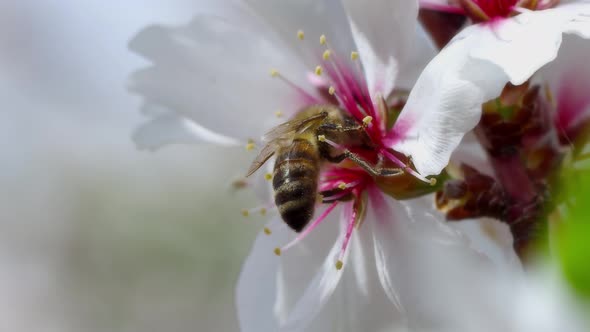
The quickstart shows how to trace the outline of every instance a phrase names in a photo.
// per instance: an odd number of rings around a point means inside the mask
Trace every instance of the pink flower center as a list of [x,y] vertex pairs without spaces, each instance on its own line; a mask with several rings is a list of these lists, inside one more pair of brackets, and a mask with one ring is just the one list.
[[512,12],[514,8],[518,1],[516,0],[472,0],[475,4],[479,6],[484,13],[489,17],[493,19],[499,17],[508,17]]
[[[313,72],[307,75],[309,82],[318,93],[314,95],[307,92],[308,90],[296,85],[275,70],[271,71],[272,77],[278,77],[285,82],[299,94],[304,105],[331,104],[336,105],[363,127],[372,144],[371,149],[364,149],[341,145],[325,138],[318,139],[341,151],[347,151],[373,165],[380,164],[394,165],[407,173],[429,184],[433,182],[420,175],[403,161],[405,157],[396,153],[387,146],[398,138],[387,126],[387,107],[382,96],[376,95],[372,99],[357,52],[353,51],[346,57],[336,53],[329,43],[326,37],[322,35],[319,39],[321,48],[312,50],[312,54],[316,57],[318,63]],[[346,225],[339,257],[335,264],[337,269],[342,268],[344,256],[355,227],[360,225],[368,195],[362,195],[368,190],[377,187],[376,177],[358,164],[349,160],[336,164],[325,164],[321,170],[318,190],[321,195],[321,203],[329,204],[326,209],[289,243],[275,250],[276,255],[280,255],[303,239],[327,218],[338,205],[343,205],[342,221]],[[304,33],[300,31],[296,34],[300,40],[304,40]]]
[[449,0],[447,5],[442,5],[436,2],[432,2],[429,0],[421,0],[421,4],[422,8],[452,13],[458,13],[463,14],[469,17],[475,22],[480,22],[495,21],[502,18],[506,18],[515,15],[520,11],[525,10],[544,10],[556,6],[560,0]]

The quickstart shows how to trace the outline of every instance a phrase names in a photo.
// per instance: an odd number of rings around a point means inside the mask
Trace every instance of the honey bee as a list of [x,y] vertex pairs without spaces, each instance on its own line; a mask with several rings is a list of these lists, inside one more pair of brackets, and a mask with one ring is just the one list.
[[[249,176],[257,170],[270,158],[276,154],[272,181],[274,192],[275,203],[282,218],[294,231],[300,232],[309,222],[313,216],[318,194],[318,185],[321,166],[323,162],[339,163],[346,159],[350,160],[367,171],[373,176],[384,177],[396,176],[404,172],[398,168],[384,168],[376,167],[348,149],[354,148],[368,150],[374,149],[370,138],[365,130],[366,125],[359,123],[336,106],[328,105],[315,105],[303,109],[290,120],[277,126],[263,136],[263,141],[267,143],[253,162],[246,175]],[[339,147],[326,143],[335,142]]]

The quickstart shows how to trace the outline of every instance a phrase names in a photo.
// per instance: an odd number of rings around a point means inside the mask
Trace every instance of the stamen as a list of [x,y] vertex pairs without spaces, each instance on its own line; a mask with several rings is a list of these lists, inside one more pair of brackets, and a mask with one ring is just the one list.
[[326,61],[330,59],[331,53],[331,51],[329,50],[325,50],[322,56],[325,61],[326,59]]
[[402,169],[410,174],[416,178],[422,181],[431,185],[435,185],[436,183],[436,179],[432,178],[433,179],[428,179],[417,172],[407,165],[405,164],[394,155],[385,149],[381,149],[381,153],[382,153],[388,158],[402,168]]
[[321,194],[318,194],[316,198],[316,203],[320,204],[321,203],[323,202],[324,198],[325,197]]
[[268,181],[272,180],[273,176],[271,173],[267,173],[263,176],[266,178],[264,179]]
[[274,249],[274,251],[275,255],[280,256],[281,256],[281,248],[278,248],[278,247]]
[[373,117],[369,116],[365,116],[367,117],[364,117],[362,121],[365,127],[368,127],[371,123],[373,121]]
[[284,76],[276,69],[271,69],[270,72],[271,77],[276,78],[278,78],[306,98],[309,103],[319,103],[320,101],[315,97],[299,86]]
[[343,182],[341,182],[338,186],[339,189],[343,190],[347,188],[347,184]]
[[327,41],[327,40],[326,36],[322,34],[320,37],[320,45],[326,45]]
[[268,227],[264,227],[264,228],[263,230],[266,235],[271,235],[272,233],[272,232]]
[[294,245],[302,240],[314,229],[328,216],[337,205],[340,201],[335,201],[314,221],[301,233],[297,237],[287,244],[281,248],[274,249],[276,254],[278,249],[279,255],[282,251],[286,251]]
[[357,212],[353,205],[351,204],[350,208],[352,209],[352,213],[351,214],[350,219],[348,222],[345,236],[342,245],[340,252],[338,261],[336,263],[336,269],[339,270],[341,269],[343,265],[343,261],[345,253],[351,237],[352,237],[352,233],[356,224]]
[[[358,76],[360,80],[365,78],[364,77],[361,70],[360,74],[350,75],[344,67],[344,70],[334,55],[330,56],[326,70],[330,77],[337,87],[341,90],[338,96],[341,102],[354,118],[361,120],[367,113],[365,110],[369,108],[370,106],[366,99],[367,99],[368,93],[364,87],[362,87],[363,83],[359,85],[356,78],[353,76]],[[327,43],[326,42],[327,49],[332,49]],[[360,68],[360,65],[357,61],[357,67]],[[358,53],[355,52],[356,56],[354,57],[358,57]]]
[[241,213],[244,217],[248,217],[252,214],[258,213],[263,216],[265,216],[269,210],[274,210],[276,209],[275,205],[271,202],[269,202],[265,204],[260,206],[248,209],[243,209],[242,208]]
[[332,86],[330,86],[328,90],[328,92],[330,95],[334,95],[335,93],[335,88]]
[[[360,86],[362,90],[361,96],[369,96],[368,85],[360,61],[356,61],[359,59],[359,53],[356,51],[351,51],[351,59],[354,63],[355,73],[360,81],[361,82]],[[373,104],[371,103],[370,96],[368,101],[364,98],[360,99],[364,102],[363,107],[365,108],[367,113],[375,117],[380,124],[381,120],[376,113],[373,108]]]
[[315,70],[315,74],[319,76],[321,76],[323,72],[323,68],[319,65],[317,66],[316,66]]
[[304,40],[305,34],[304,36],[304,31],[302,30],[298,30],[297,33],[297,38],[300,40]]
[[275,112],[275,116],[278,118],[281,118],[283,116],[283,112],[280,110],[279,110]]
[[254,150],[256,146],[254,141],[252,140],[248,140],[248,142],[245,147],[246,151],[250,151]]
[[346,149],[345,147],[333,141],[326,138],[325,135],[318,135],[318,139],[320,142],[324,142],[327,143],[332,146],[338,149]]
[[350,194],[350,191],[342,191],[340,193],[323,198],[323,200],[319,203],[326,203],[334,201],[339,199]]

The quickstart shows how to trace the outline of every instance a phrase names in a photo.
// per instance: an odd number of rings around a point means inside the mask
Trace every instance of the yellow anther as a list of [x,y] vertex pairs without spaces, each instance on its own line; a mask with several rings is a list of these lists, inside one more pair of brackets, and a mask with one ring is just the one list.
[[283,116],[283,112],[280,110],[279,110],[275,112],[275,116],[278,118],[281,118]]
[[259,211],[262,216],[265,216],[267,212],[267,209],[265,208],[260,208],[260,211]]
[[323,72],[323,68],[322,67],[318,65],[319,66],[316,66],[315,70],[315,74],[319,76],[321,76]]
[[329,59],[331,55],[331,51],[329,50],[325,50],[323,54],[323,59],[325,60],[329,60]]
[[248,217],[249,215],[249,211],[247,209],[243,209],[241,212],[244,217]]
[[266,173],[264,176],[267,181],[270,181],[273,177],[274,176],[270,173]]
[[327,42],[326,36],[325,35],[321,35],[320,38],[320,45],[325,45]]
[[253,142],[248,142],[245,147],[247,151],[252,151],[255,147],[255,143]]
[[272,233],[270,229],[266,227],[265,226],[263,230],[266,235],[271,235]]
[[332,86],[330,86],[328,90],[328,92],[330,95],[334,95],[335,93],[335,88]]
[[316,200],[318,204],[323,202],[324,196],[320,194],[318,194],[316,198]]
[[367,117],[364,117],[362,121],[365,126],[369,125],[372,121],[374,119],[370,116],[365,116]]
[[340,260],[338,260],[335,265],[335,266],[337,270],[341,270],[343,266],[343,262]]
[[352,51],[351,54],[351,60],[357,60],[359,56],[358,52],[354,51]]
[[271,77],[275,77],[279,76],[279,71],[276,69],[271,69],[270,72]]
[[326,140],[325,135],[318,135],[318,141],[323,142],[327,141]]
[[297,32],[297,38],[301,40],[304,40],[305,35],[304,32],[305,31],[299,30]]
[[431,187],[432,186],[433,186],[437,184],[437,179],[435,178],[430,178],[432,179],[429,179]]
[[274,249],[274,251],[275,255],[280,256],[281,256],[281,249],[277,247],[277,248]]
[[338,185],[338,188],[342,190],[346,189],[347,186],[346,183],[342,182]]

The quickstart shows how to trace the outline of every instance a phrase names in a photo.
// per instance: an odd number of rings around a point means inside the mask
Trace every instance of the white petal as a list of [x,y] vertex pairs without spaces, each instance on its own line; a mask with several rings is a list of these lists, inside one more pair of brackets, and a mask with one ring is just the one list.
[[304,81],[304,71],[292,57],[275,48],[275,44],[264,38],[264,30],[253,31],[216,17],[199,16],[186,26],[178,28],[170,28],[155,26],[145,29],[131,41],[130,48],[155,62],[152,67],[138,71],[132,76],[131,89],[144,96],[147,102],[155,103],[172,110],[202,126],[220,134],[238,139],[257,138],[266,130],[278,122],[273,113],[280,109],[286,113],[297,110],[303,102],[300,94],[276,78],[270,78],[270,68],[280,68],[283,74],[296,83]]
[[490,176],[494,177],[494,171],[491,164],[488,159],[487,153],[486,152],[473,133],[474,132],[469,132],[463,139],[459,145],[454,151],[449,162],[456,167],[460,167],[460,165],[465,164],[474,168],[480,172]]
[[144,149],[153,150],[169,144],[211,143],[223,146],[234,146],[239,145],[238,141],[215,133],[199,125],[188,119],[172,113],[156,116],[136,129],[133,135],[133,139],[139,149]]
[[481,115],[481,104],[499,95],[508,79],[498,67],[486,61],[470,58],[466,52],[475,42],[471,39],[462,39],[454,42],[441,51],[428,65],[422,73],[411,92],[407,102],[395,125],[393,130],[401,140],[395,143],[392,148],[412,157],[417,170],[424,175],[438,174],[448,163],[451,154],[466,133],[476,125]]
[[404,63],[411,53],[417,24],[418,4],[417,0],[402,0],[394,1],[382,0],[366,1],[342,0],[349,16],[352,33],[362,61],[369,89],[372,95],[379,93],[384,96],[388,96],[394,86],[395,81],[400,69],[400,63]]
[[415,84],[419,76],[427,65],[434,57],[438,52],[438,50],[431,39],[427,34],[422,25],[418,24],[410,45],[408,45],[409,55],[405,59],[400,59],[400,65],[398,78],[396,80],[394,88],[397,89],[403,89],[410,91]]
[[[494,314],[487,310],[489,305],[499,300],[492,289],[485,283],[500,273],[487,257],[471,248],[466,237],[442,222],[434,213],[429,213],[421,200],[404,203],[395,202],[391,204],[389,212],[392,218],[373,224],[375,235],[375,250],[382,253],[376,264],[385,264],[389,278],[391,293],[398,297],[407,320],[408,328],[420,330],[455,331],[487,331],[482,322],[490,323],[494,321]],[[471,312],[468,316],[464,312]]]
[[438,174],[447,164],[450,155],[466,132],[472,129],[479,120],[481,113],[481,104],[499,95],[505,83],[521,84],[543,65],[554,59],[561,42],[562,32],[574,32],[583,35],[588,27],[588,20],[584,13],[589,9],[588,5],[572,4],[548,10],[524,13],[513,18],[486,25],[477,25],[467,28],[430,63],[420,77],[411,93],[407,104],[394,128],[395,132],[404,139],[394,144],[394,148],[412,157],[418,171],[424,175]]
[[[306,331],[310,332],[337,331],[347,332],[368,331],[391,331],[404,326],[401,315],[385,295],[379,281],[375,267],[376,262],[374,258],[372,233],[370,227],[363,226],[355,231],[349,247],[350,255],[347,263],[341,272],[343,274],[337,288],[329,301]],[[374,222],[366,219],[365,223]]]
[[590,31],[590,21],[583,15],[590,15],[590,4],[573,4],[560,6],[552,9],[532,12],[525,12],[511,19],[506,19],[490,25],[479,25],[470,27],[461,33],[465,38],[476,39],[477,43],[472,44],[470,55],[476,58],[489,61],[499,66],[510,77],[510,82],[516,85],[522,84],[527,80],[541,67],[556,58],[562,39],[562,32],[579,32],[581,35]]
[[258,236],[249,255],[244,264],[236,288],[236,307],[240,326],[242,332],[278,331],[278,323],[273,314],[277,293],[277,287],[276,276],[279,269],[280,259],[273,254],[273,250],[285,243],[292,232],[279,220],[275,220],[267,225],[273,232],[271,237],[261,232]]
[[[305,241],[308,246],[297,245],[283,256],[290,255],[290,259],[282,261],[282,277],[286,280],[293,280],[293,273],[299,274],[300,282],[306,279],[301,278],[301,274],[315,274],[313,278],[306,283],[305,289],[297,291],[298,287],[293,289],[293,283],[283,284],[282,293],[286,295],[299,297],[294,304],[282,318],[280,331],[299,331],[305,329],[316,317],[321,311],[332,295],[342,276],[342,272],[336,269],[335,264],[338,258],[345,231],[342,229],[337,231],[338,220],[325,220],[323,224],[313,231]],[[323,260],[321,266],[313,268],[313,264],[301,264],[315,255]],[[327,252],[317,247],[325,247],[326,244],[332,244],[331,249]],[[335,241],[325,240],[338,234]],[[327,236],[319,233],[320,231],[333,233]],[[318,238],[328,243],[317,243]],[[343,261],[346,266],[347,254]],[[294,267],[299,271],[293,271]],[[283,298],[284,304],[287,299]]]
[[494,265],[499,269],[506,269],[513,272],[521,270],[521,263],[512,246],[513,238],[508,225],[499,221],[487,218],[483,218],[475,220],[465,220],[458,222],[451,222],[450,227],[463,233],[469,239],[469,243],[472,248],[478,252],[485,253],[486,257],[493,261]]
[[[305,61],[310,72],[319,64],[324,47],[320,47],[319,41],[321,35],[326,35],[330,48],[334,51],[335,55],[348,57],[349,53],[354,50],[354,44],[344,10],[339,0],[244,0],[268,25],[290,48],[289,52],[296,54]],[[298,31],[303,31],[305,36],[303,42],[297,38]]]

